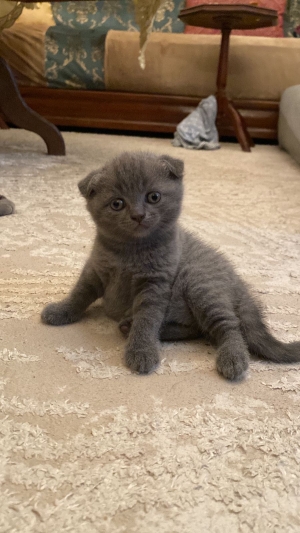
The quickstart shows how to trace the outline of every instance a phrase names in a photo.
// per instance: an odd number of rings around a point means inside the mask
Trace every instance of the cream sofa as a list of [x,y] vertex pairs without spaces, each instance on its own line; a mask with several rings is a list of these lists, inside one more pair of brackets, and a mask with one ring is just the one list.
[[[10,63],[20,82],[21,93],[30,106],[58,126],[165,132],[174,132],[178,122],[196,107],[201,98],[214,94],[220,42],[220,35],[204,35],[157,33],[151,34],[146,51],[146,67],[143,71],[138,64],[139,38],[138,32],[109,31],[106,38],[104,63],[105,91],[48,88],[42,66],[44,30],[35,26],[33,41],[20,39],[20,35],[25,35],[26,30],[16,24],[1,37],[0,52]],[[288,87],[300,84],[300,39],[260,37],[231,36],[228,81],[228,92],[245,119],[251,134],[255,138],[276,139],[280,97]],[[224,127],[219,134],[228,136],[233,133],[230,127]],[[30,58],[28,53],[30,49],[35,51],[37,60]]]

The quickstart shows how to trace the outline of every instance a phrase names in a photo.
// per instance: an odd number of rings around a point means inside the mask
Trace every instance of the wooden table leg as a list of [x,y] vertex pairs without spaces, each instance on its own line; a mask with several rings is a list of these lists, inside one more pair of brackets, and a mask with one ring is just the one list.
[[[248,138],[249,143],[252,148],[253,146],[254,148],[255,144],[250,134],[246,125],[246,123],[244,117],[237,111],[238,113],[243,126],[244,131]],[[234,102],[230,102],[232,107],[233,106],[236,110],[236,108],[233,103]]]
[[235,107],[233,103],[227,98],[226,89],[228,66],[229,47],[231,28],[222,27],[222,36],[219,60],[217,80],[217,91],[216,96],[218,108],[217,119],[217,127],[229,121],[232,123],[236,136],[243,150],[248,152],[252,151],[250,147],[255,145],[247,129],[244,119]]
[[0,108],[6,120],[19,127],[33,132],[39,135],[46,143],[49,155],[65,155],[65,145],[62,135],[56,127],[31,109],[27,105],[21,96],[18,88],[11,71],[4,59],[0,57]]
[[250,145],[247,129],[245,129],[239,113],[233,105],[228,101],[227,113],[230,117],[234,128],[235,134],[241,146],[243,151],[249,152],[252,150],[250,149],[251,143]]

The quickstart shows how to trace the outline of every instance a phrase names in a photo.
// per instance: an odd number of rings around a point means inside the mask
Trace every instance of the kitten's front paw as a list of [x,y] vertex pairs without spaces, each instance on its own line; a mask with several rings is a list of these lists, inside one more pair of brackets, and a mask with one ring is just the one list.
[[217,359],[217,369],[226,379],[233,380],[241,380],[244,376],[248,368],[249,362],[249,356],[245,353],[235,354],[231,354],[227,352],[220,352],[220,353]]
[[137,372],[140,374],[147,374],[153,371],[158,365],[160,360],[159,357],[159,352],[157,346],[148,346],[146,347],[138,348],[128,347],[125,354],[126,365],[133,371]]
[[41,318],[43,323],[56,326],[70,324],[78,321],[81,315],[77,314],[69,303],[65,301],[60,301],[62,302],[52,303],[46,306],[43,310],[41,314]]

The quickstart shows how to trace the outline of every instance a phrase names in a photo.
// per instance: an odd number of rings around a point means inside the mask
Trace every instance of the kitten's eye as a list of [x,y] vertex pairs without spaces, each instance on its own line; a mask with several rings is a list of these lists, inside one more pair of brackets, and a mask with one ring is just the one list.
[[118,211],[122,210],[125,206],[125,202],[121,199],[116,199],[112,201],[110,205],[113,210]]
[[159,202],[161,198],[161,194],[158,192],[150,192],[147,196],[147,201],[152,204],[158,203]]

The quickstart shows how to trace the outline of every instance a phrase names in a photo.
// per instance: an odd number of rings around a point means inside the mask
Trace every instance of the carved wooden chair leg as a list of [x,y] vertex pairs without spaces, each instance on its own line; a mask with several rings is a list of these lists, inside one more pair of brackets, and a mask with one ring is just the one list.
[[249,141],[248,133],[244,126],[242,121],[241,116],[232,104],[229,101],[227,111],[234,127],[235,133],[238,140],[241,146],[243,151],[251,152],[251,147],[250,149],[251,144]]
[[5,121],[4,122],[4,118],[1,115],[0,113],[0,129],[9,129],[9,128]]
[[65,146],[63,138],[58,129],[52,124],[28,107],[22,98],[16,83],[10,69],[4,60],[0,57],[0,108],[3,113],[6,120],[19,127],[33,132],[42,137],[46,144],[49,155],[65,155]]

